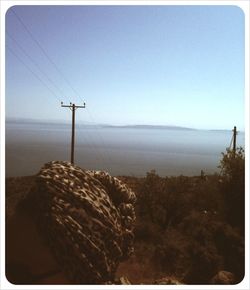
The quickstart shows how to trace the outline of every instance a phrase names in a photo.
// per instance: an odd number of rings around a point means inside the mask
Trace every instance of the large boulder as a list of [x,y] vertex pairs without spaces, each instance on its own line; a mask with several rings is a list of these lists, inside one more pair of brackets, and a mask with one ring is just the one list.
[[133,231],[135,219],[134,204],[136,200],[135,194],[124,184],[118,179],[105,172],[84,170],[67,162],[53,161],[44,165],[36,177],[36,181],[27,198],[31,201],[35,219],[41,232],[55,256],[58,262],[63,268],[72,283],[77,284],[104,284],[114,280],[115,272],[120,261],[128,257],[133,251]]

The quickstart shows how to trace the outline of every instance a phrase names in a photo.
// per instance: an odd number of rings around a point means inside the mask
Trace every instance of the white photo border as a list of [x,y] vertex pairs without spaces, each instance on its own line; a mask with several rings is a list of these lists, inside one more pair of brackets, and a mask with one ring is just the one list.
[[[231,1],[223,0],[220,1],[214,0],[205,1],[199,0],[190,1],[186,0],[178,0],[172,1],[165,0],[155,1],[151,0],[147,1],[142,0],[136,1],[132,0],[122,1],[117,0],[109,1],[102,0],[98,1],[52,1],[46,0],[42,1],[28,0],[24,1],[20,0],[10,1],[12,0],[2,0],[0,3],[0,39],[1,47],[0,51],[1,69],[1,79],[0,83],[1,91],[0,116],[1,134],[0,138],[1,154],[1,161],[0,170],[1,178],[0,187],[1,185],[0,208],[1,219],[0,228],[1,247],[0,256],[0,289],[23,289],[27,290],[32,289],[118,289],[116,288],[125,289],[195,289],[250,289],[249,270],[249,160],[249,109],[249,99],[250,95],[249,86],[249,28],[250,0],[235,0]],[[5,16],[8,9],[16,5],[118,5],[189,5],[207,5],[211,6],[216,5],[231,5],[240,7],[243,11],[245,16],[245,158],[246,162],[245,175],[245,263],[245,277],[239,284],[233,285],[13,285],[6,279],[5,272]]]

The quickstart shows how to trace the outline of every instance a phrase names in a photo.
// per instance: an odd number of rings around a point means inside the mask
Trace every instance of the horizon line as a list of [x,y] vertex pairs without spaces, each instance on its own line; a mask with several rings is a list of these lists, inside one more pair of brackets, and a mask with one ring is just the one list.
[[[84,124],[88,126],[98,126],[120,128],[125,128],[132,127],[136,128],[141,127],[151,127],[166,128],[178,129],[191,130],[195,130],[216,131],[231,131],[234,129],[229,129],[221,128],[223,129],[207,128],[202,128],[188,127],[180,125],[176,125],[150,124],[123,124],[117,125],[119,124],[100,123],[87,121],[83,121],[79,120],[77,125],[82,125]],[[25,118],[19,117],[21,118],[15,117],[6,117],[5,119],[5,123],[19,121],[32,123],[31,122],[37,123],[52,124],[58,124],[67,125],[71,124],[71,121],[67,120],[57,119],[49,119],[47,120],[43,119]],[[238,130],[238,132],[245,132],[245,128],[243,129]]]

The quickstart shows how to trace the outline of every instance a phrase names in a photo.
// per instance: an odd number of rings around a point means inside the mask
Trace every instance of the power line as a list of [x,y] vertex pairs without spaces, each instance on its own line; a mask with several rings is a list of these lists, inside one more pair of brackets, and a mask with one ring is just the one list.
[[75,90],[71,84],[64,75],[55,63],[50,57],[39,42],[38,41],[33,35],[26,25],[24,23],[20,17],[18,15],[12,8],[11,10],[12,12],[16,17],[22,25],[26,31],[32,39],[37,45],[41,50],[45,56],[49,61],[55,68],[57,71],[68,85],[77,96],[78,94],[76,90]]
[[232,135],[229,147],[226,148],[231,149],[233,140],[233,136]]
[[[25,67],[41,82],[57,99],[57,100],[61,102],[57,96],[46,84],[33,70],[29,68],[21,58],[19,58],[19,57],[7,44],[7,47],[10,51]],[[99,155],[104,162],[105,159],[99,150],[97,146],[87,131],[85,137],[89,137],[87,138],[85,138],[90,140],[90,145],[92,142],[94,146],[93,146],[98,156]],[[33,61],[31,57],[30,57],[23,51],[32,62],[34,62],[35,65],[40,68],[39,65],[38,65]],[[38,69],[45,75],[47,75],[40,69]],[[53,83],[52,79],[51,82]],[[20,47],[21,49],[21,46]]]
[[[49,61],[55,68],[57,71],[68,85],[80,100],[82,101],[80,98],[78,93],[74,88],[69,81],[55,63],[44,49],[37,39],[36,39],[28,28],[22,20],[14,10],[12,8],[12,13],[14,14],[21,24],[28,34],[37,45],[45,56]],[[99,134],[100,139],[102,139],[103,140],[99,132],[97,130],[97,134]],[[108,155],[107,154],[109,160],[110,159]],[[90,112],[88,112],[90,116]],[[93,119],[92,116],[91,118]]]
[[60,88],[55,84],[51,78],[47,76],[47,75],[36,62],[25,50],[25,49],[9,34],[7,30],[6,33],[8,36],[8,37],[12,39],[21,50],[28,59],[29,57],[29,59],[38,69],[52,85],[63,95],[64,95],[64,94]]
[[[48,87],[46,83],[31,69],[30,68],[14,51],[7,45],[6,46],[11,53],[25,66],[27,70],[31,73],[46,87],[56,98],[60,103],[61,101],[50,87]],[[103,157],[100,153],[99,150],[97,150],[96,144],[93,144],[95,149],[97,153],[97,156],[99,153],[101,157],[101,159],[105,160],[104,159]],[[93,140],[92,142],[94,143]],[[87,134],[88,136],[88,133]]]
[[58,97],[56,93],[48,86],[47,85],[32,69],[30,69],[20,57],[7,45],[6,46],[11,53],[28,69],[44,86],[50,91],[59,102],[61,101]]

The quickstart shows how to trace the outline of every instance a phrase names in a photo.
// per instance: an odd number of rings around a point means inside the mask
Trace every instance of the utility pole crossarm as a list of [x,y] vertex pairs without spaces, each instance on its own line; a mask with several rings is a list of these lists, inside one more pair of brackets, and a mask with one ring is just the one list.
[[70,109],[72,112],[72,130],[71,147],[71,163],[74,164],[74,151],[75,135],[75,110],[78,108],[84,108],[86,107],[85,102],[83,106],[81,106],[70,103],[70,105],[63,105],[63,102],[61,102],[61,107],[65,107],[70,108]]
[[73,108],[73,106],[76,108],[86,108],[86,105],[85,102],[83,106],[76,105],[74,104],[67,105],[63,105],[62,101],[61,103],[61,107],[64,107]]

